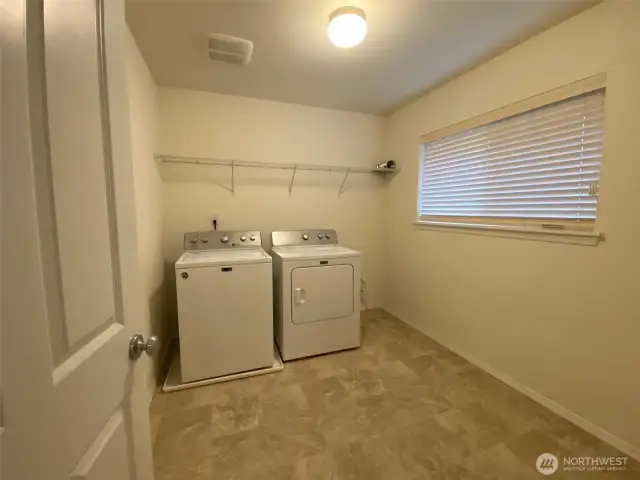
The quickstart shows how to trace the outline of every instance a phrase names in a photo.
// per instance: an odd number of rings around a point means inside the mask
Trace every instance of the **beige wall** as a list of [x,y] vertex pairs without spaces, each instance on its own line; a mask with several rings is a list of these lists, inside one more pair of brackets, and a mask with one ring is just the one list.
[[[139,247],[138,251],[139,261],[144,283],[144,288],[147,298],[145,313],[149,327],[148,332],[142,332],[146,337],[151,334],[161,335],[163,339],[162,304],[163,265],[162,258],[162,199],[161,195],[162,187],[161,179],[153,158],[157,137],[158,94],[157,88],[132,36],[128,31],[126,60],[129,100],[136,209]],[[159,371],[159,364],[163,356],[162,353],[155,358],[155,373],[157,378]]]
[[[228,167],[165,165],[161,168],[164,184],[164,254],[167,283],[173,281],[173,264],[181,253],[184,232],[211,228],[211,220],[214,214],[218,217],[219,229],[256,229],[266,232],[280,229],[337,228],[341,243],[363,252],[363,277],[367,282],[366,306],[379,305],[382,285],[380,274],[381,250],[380,243],[381,201],[386,182],[369,174],[350,175],[343,195],[337,195],[344,173],[297,172],[292,194],[287,191],[292,172],[236,168],[236,194],[229,192],[231,171]],[[380,117],[224,95],[169,88],[160,88],[160,153],[165,154],[259,161],[366,166],[373,166],[380,158],[384,122]],[[175,295],[170,287],[168,295]]]
[[[388,310],[538,396],[542,395],[588,423],[583,423],[630,452],[640,453],[640,377],[640,215],[640,128],[640,8],[637,2],[613,2],[599,5],[539,35],[395,112],[389,120],[389,156],[402,162],[403,172],[386,192],[385,291],[383,306]],[[411,224],[416,220],[417,157],[420,135],[601,72],[607,72],[606,128],[598,227],[607,237],[598,248],[425,230]]]

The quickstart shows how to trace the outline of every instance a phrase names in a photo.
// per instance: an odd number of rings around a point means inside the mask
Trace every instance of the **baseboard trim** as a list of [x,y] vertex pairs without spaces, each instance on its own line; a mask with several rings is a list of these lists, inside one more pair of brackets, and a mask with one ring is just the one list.
[[443,340],[415,324],[406,320],[389,310],[384,309],[395,317],[411,326],[481,369],[560,416],[631,457],[640,461],[640,448],[635,446],[575,413],[566,407],[558,403],[535,390],[525,385],[484,361]]

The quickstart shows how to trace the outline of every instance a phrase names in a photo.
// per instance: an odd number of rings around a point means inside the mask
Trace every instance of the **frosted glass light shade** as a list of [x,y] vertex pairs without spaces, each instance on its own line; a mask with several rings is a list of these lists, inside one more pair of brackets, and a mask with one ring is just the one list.
[[355,7],[343,7],[334,11],[330,16],[330,20],[327,33],[329,38],[333,44],[341,48],[351,48],[361,43],[367,33],[367,26],[366,17],[364,11]]

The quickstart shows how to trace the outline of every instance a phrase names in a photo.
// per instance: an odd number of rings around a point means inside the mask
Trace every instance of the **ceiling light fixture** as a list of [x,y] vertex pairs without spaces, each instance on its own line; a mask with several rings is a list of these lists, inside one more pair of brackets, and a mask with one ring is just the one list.
[[341,48],[351,48],[361,43],[367,33],[367,25],[365,12],[360,8],[348,7],[342,7],[334,11],[331,15],[327,32],[328,36],[332,43]]

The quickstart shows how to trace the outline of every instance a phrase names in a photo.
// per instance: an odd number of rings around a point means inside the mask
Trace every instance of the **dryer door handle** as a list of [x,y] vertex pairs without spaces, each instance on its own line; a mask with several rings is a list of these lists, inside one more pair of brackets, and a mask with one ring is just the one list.
[[295,301],[296,305],[303,305],[306,301],[306,292],[304,288],[296,288],[295,291]]

